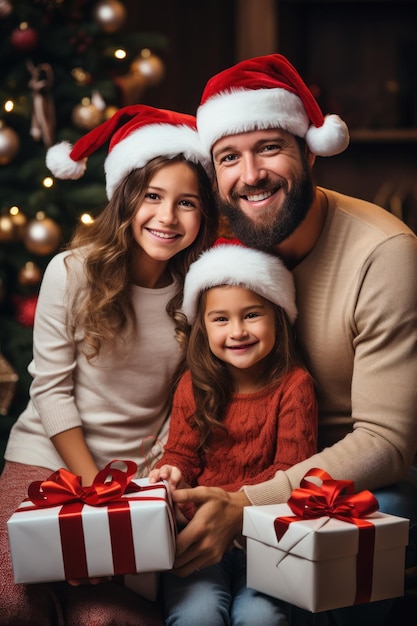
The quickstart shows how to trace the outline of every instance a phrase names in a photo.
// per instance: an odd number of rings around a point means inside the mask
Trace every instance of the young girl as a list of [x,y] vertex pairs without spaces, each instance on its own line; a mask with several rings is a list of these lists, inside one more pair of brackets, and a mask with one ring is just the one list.
[[139,475],[145,474],[147,446],[163,438],[167,429],[173,379],[181,367],[181,347],[175,336],[185,323],[176,313],[182,301],[183,280],[190,263],[213,242],[218,225],[205,153],[201,150],[193,116],[137,105],[121,109],[112,118],[80,139],[73,147],[64,142],[48,150],[47,165],[58,178],[78,178],[83,174],[88,156],[110,139],[109,150],[105,163],[106,187],[109,203],[92,225],[78,229],[69,250],[56,254],[45,271],[38,302],[34,330],[34,355],[29,369],[33,377],[28,406],[12,428],[5,455],[6,463],[0,482],[1,549],[0,612],[3,624],[130,624],[153,623],[149,614],[141,615],[140,597],[110,583],[105,591],[92,587],[77,590],[67,585],[14,585],[7,542],[6,521],[26,495],[29,482],[45,479],[61,466],[82,477],[83,485],[90,485],[98,470],[116,458],[136,461]]
[[[296,316],[294,288],[291,275],[278,258],[234,243],[221,243],[202,255],[191,267],[185,279],[183,311],[192,327],[187,354],[189,370],[182,377],[175,393],[168,440],[164,454],[150,474],[150,481],[167,480],[172,489],[200,485],[221,487],[228,491],[238,491],[242,486],[268,480],[279,470],[284,470],[314,453],[316,449],[317,409],[313,382],[297,355],[291,326]],[[236,624],[252,626],[288,624],[283,603],[246,587],[246,568],[244,551],[235,546],[218,565],[199,570],[186,579],[168,573],[163,575],[162,596],[166,611],[166,624],[179,626]],[[184,506],[182,512],[189,519],[193,512]]]

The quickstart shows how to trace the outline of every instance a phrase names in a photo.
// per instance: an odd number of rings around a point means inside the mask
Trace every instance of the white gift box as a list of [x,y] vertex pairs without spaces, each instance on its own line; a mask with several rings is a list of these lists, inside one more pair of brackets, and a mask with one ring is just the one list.
[[377,512],[364,518],[375,526],[374,549],[368,553],[369,546],[365,546],[365,552],[359,560],[358,550],[360,529],[354,524],[326,516],[313,519],[291,522],[281,539],[277,539],[274,526],[274,519],[294,515],[287,504],[244,507],[243,533],[247,538],[247,586],[312,612],[318,612],[358,604],[357,593],[361,594],[364,590],[358,589],[357,574],[365,575],[366,598],[358,601],[373,601],[402,596],[404,591],[404,577],[405,547],[408,541],[409,520]]
[[174,562],[176,530],[168,489],[165,483],[149,485],[148,479],[133,480],[142,490],[122,495],[117,501],[99,506],[92,506],[79,502],[49,507],[37,507],[29,500],[24,501],[7,522],[15,583],[33,583],[90,577],[96,577],[168,570],[172,568]]

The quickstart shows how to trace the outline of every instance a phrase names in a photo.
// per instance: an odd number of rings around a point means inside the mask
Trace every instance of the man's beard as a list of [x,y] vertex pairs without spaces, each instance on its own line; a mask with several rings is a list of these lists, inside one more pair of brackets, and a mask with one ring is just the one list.
[[306,217],[314,197],[314,185],[310,170],[305,163],[303,169],[298,179],[294,181],[293,189],[289,191],[285,180],[280,181],[281,186],[286,192],[286,196],[281,207],[271,215],[271,207],[257,210],[257,220],[250,219],[240,208],[239,203],[240,195],[249,195],[260,192],[264,189],[271,189],[271,181],[261,181],[255,188],[245,187],[244,194],[239,194],[232,192],[230,202],[223,201],[217,193],[217,198],[220,210],[228,220],[234,235],[247,246],[269,252],[275,246],[284,241],[293,233]]

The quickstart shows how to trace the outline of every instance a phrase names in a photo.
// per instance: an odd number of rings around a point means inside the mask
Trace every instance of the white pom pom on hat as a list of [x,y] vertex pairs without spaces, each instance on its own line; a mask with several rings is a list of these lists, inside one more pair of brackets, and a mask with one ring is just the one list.
[[331,156],[339,153],[346,149],[349,143],[349,133],[346,123],[336,114],[324,116],[312,93],[294,67],[282,54],[272,54],[242,61],[212,77],[205,87],[197,113],[197,127],[204,147],[209,151],[218,140],[225,136],[269,128],[281,128],[296,136],[304,138],[311,152],[318,156]]
[[213,247],[203,252],[200,256],[190,267],[185,279],[182,310],[191,325],[194,321],[196,316],[199,297],[202,292],[214,287],[224,285],[242,286],[254,292],[282,308],[286,313],[291,323],[295,321],[297,314],[294,280],[291,273],[279,258],[261,251],[244,246],[239,240],[218,239]]
[[75,180],[81,178],[86,170],[88,157],[109,141],[108,153],[105,160],[106,192],[109,199],[125,176],[135,169],[141,168],[150,160],[158,156],[173,157],[181,153],[191,162],[200,163],[210,175],[212,168],[209,154],[203,149],[196,127],[196,118],[190,115],[144,105],[130,105],[119,110],[109,119],[79,139],[73,146],[68,142],[64,141],[49,148],[46,157],[46,166],[58,178]]

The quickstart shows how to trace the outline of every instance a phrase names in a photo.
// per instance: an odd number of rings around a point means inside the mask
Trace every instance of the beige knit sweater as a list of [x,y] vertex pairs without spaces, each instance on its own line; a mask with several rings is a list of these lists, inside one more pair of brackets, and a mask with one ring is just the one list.
[[97,360],[90,365],[83,354],[83,335],[75,335],[65,326],[69,302],[78,295],[84,284],[82,260],[72,256],[69,274],[64,263],[66,252],[54,257],[45,271],[38,301],[34,330],[34,354],[29,370],[33,378],[28,406],[12,428],[5,455],[7,460],[54,469],[65,466],[50,440],[51,436],[76,426],[83,426],[87,443],[99,468],[116,459],[130,459],[139,464],[139,474],[147,475],[149,469],[143,452],[150,449],[151,437],[160,437],[167,423],[169,382],[180,357],[180,348],[175,338],[173,322],[166,312],[166,306],[178,287],[174,283],[162,289],[149,289],[133,286],[133,303],[138,321],[138,336],[135,342],[130,341],[108,354],[100,354]]
[[313,250],[293,271],[296,287],[299,312],[297,332],[308,353],[310,370],[317,385],[319,408],[319,443],[321,452],[285,471],[278,471],[273,479],[258,485],[245,487],[245,491],[254,505],[285,501],[309,468],[316,467],[326,470],[334,479],[352,479],[357,489],[372,489],[393,483],[404,476],[412,462],[417,446],[417,238],[404,224],[386,211],[371,204],[323,189],[328,201],[328,215],[323,231]]

